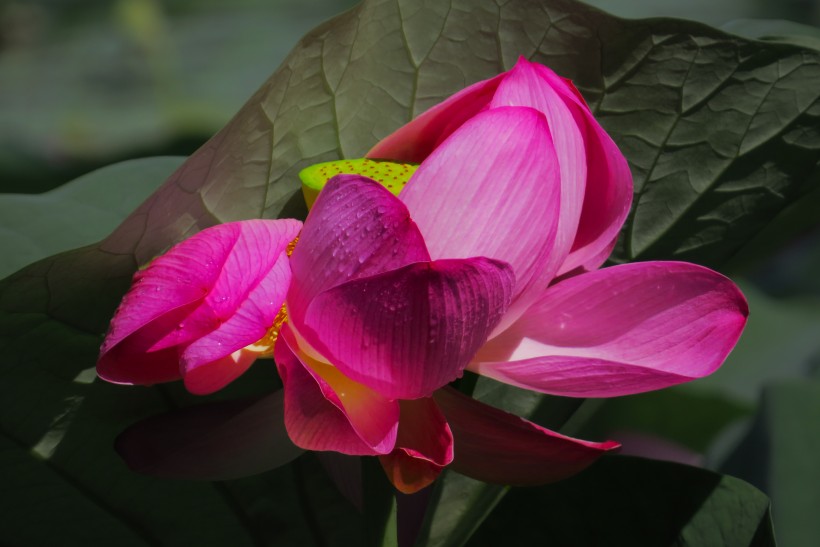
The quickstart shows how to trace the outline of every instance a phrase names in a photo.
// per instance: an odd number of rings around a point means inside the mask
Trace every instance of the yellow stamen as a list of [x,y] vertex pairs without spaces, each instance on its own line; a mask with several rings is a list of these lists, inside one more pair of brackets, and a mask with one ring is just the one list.
[[292,240],[288,245],[286,249],[287,256],[290,257],[292,254],[299,240],[299,236],[298,236]]
[[246,349],[260,354],[260,357],[272,356],[275,344],[278,338],[281,327],[287,320],[287,312],[286,305],[283,304],[276,316],[272,325],[264,337],[255,343],[245,348]]
[[[255,343],[244,349],[258,353],[260,357],[267,357],[272,356],[275,344],[278,339],[282,325],[286,322],[288,317],[286,305],[283,303],[279,311],[275,317],[272,325],[268,330],[264,337]],[[287,257],[291,256],[299,240],[298,236],[290,242],[286,248]]]

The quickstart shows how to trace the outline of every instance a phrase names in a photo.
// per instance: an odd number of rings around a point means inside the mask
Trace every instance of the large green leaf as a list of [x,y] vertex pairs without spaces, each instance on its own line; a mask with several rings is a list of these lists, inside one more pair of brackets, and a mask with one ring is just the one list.
[[[157,392],[75,382],[75,378],[88,378],[100,337],[134,270],[176,242],[210,224],[252,217],[301,216],[306,212],[298,192],[298,172],[304,165],[363,154],[378,139],[459,88],[512,66],[520,54],[549,65],[577,82],[604,124],[628,156],[636,180],[636,201],[616,256],[619,259],[684,258],[717,266],[764,228],[772,217],[818,184],[815,170],[820,157],[820,53],[733,37],[698,24],[671,20],[624,21],[568,0],[511,0],[505,4],[459,0],[440,4],[412,0],[370,0],[311,32],[231,122],[196,153],[150,198],[101,243],[37,262],[0,283],[1,431],[28,457],[44,436],[58,424],[64,433],[48,461],[72,485],[90,493],[100,507],[124,508],[135,526],[157,537],[184,532],[169,529],[167,514],[139,509],[154,506],[144,488],[141,491],[114,458],[100,460],[117,430],[129,421],[162,408]],[[205,499],[187,490],[150,486],[167,504],[190,506],[193,499]],[[233,531],[236,522],[208,518],[208,525]],[[463,497],[481,497],[484,486],[472,483]],[[74,521],[94,518],[77,503]],[[146,492],[142,498],[124,500],[132,490]],[[4,534],[17,534],[15,526],[1,526]],[[64,532],[79,541],[79,532]]]
[[775,383],[764,390],[758,415],[748,435],[724,464],[723,469],[754,484],[769,494],[772,500],[773,514],[776,520],[779,537],[786,546],[814,545],[820,542],[820,522],[817,518],[820,507],[820,495],[816,486],[820,483],[820,467],[817,463],[817,456],[820,451],[820,429],[817,425],[820,414],[820,382],[790,380]]
[[177,157],[160,157],[123,162],[94,171],[54,190],[40,194],[0,194],[0,252],[5,257],[0,267],[0,279],[33,262],[58,253],[94,243],[105,237],[134,209],[152,193],[185,159]]
[[586,547],[620,545],[655,547],[683,546],[761,547],[775,545],[768,500],[764,494],[740,480],[701,469],[670,463],[615,456],[601,460],[586,472],[555,485],[528,489],[514,489],[501,503],[496,511],[484,524],[469,545],[537,545],[545,541],[553,545]]
[[815,49],[820,49],[820,28],[790,21],[775,19],[735,19],[724,24],[720,27],[726,31],[749,38],[792,44]]

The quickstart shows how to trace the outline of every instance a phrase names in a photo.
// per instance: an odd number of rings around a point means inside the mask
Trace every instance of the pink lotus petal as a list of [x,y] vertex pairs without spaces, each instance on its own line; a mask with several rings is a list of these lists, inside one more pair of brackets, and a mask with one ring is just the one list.
[[367,154],[368,158],[392,160],[401,162],[420,163],[442,142],[465,122],[487,107],[497,87],[506,74],[501,74],[491,79],[478,82],[462,90],[418,116],[378,143]]
[[555,236],[560,207],[560,175],[546,120],[540,112],[526,107],[503,107],[482,112],[468,121],[430,155],[418,169],[400,195],[424,237],[433,259],[481,256],[505,261],[512,266],[516,280],[512,305],[501,327],[513,321],[547,286],[558,266],[549,262]]
[[[115,342],[108,342],[114,339],[111,332],[118,333],[118,317],[129,318],[128,310],[133,306],[127,306],[124,299],[112,320],[111,329],[103,344],[96,367],[99,377],[109,382],[120,384],[150,385],[181,379],[178,348],[172,347],[159,350],[151,349],[154,345],[165,337],[199,305],[199,301],[194,301],[168,312],[127,336],[121,337]],[[134,316],[138,316],[140,310],[136,307]]]
[[546,393],[579,397],[610,397],[658,389],[708,375],[719,367],[737,341],[744,326],[748,312],[746,301],[736,286],[725,277],[704,267],[680,262],[648,262],[621,265],[576,276],[549,288],[542,298],[512,327],[482,348],[471,370],[507,383]]
[[586,121],[584,115],[573,100],[560,93],[542,77],[536,67],[540,66],[521,57],[518,62],[499,85],[490,107],[495,108],[503,106],[526,106],[534,108],[545,115],[560,168],[561,188],[560,212],[558,218],[558,228],[554,247],[549,259],[548,271],[555,272],[567,257],[576,235],[583,205],[587,178],[587,162],[584,139]]
[[291,259],[293,280],[288,297],[288,312],[294,325],[301,326],[308,305],[318,293],[349,280],[376,274],[414,262],[430,260],[424,241],[403,203],[380,184],[360,175],[338,175],[330,180],[320,194],[307,219]]
[[283,392],[279,392],[251,400],[211,403],[183,409],[146,419],[130,427],[117,438],[116,449],[131,469],[140,473],[166,478],[216,480],[227,480],[257,474],[287,463],[301,454],[302,450],[291,443],[284,428],[283,415]]
[[218,391],[243,374],[255,361],[259,357],[259,353],[241,348],[229,355],[223,356],[210,355],[215,360],[203,362],[198,366],[186,369],[183,360],[183,377],[185,388],[191,393],[197,395],[207,395]]
[[[181,364],[186,387],[193,393],[205,394],[217,391],[238,377],[251,363],[254,357],[241,349],[262,339],[273,324],[281,308],[291,282],[291,270],[285,248],[266,249],[263,245],[247,248],[246,262],[254,263],[253,253],[257,253],[260,258],[278,253],[278,259],[266,273],[254,271],[245,264],[226,263],[226,272],[234,272],[235,287],[216,286],[206,301],[209,311],[215,309],[210,301],[215,299],[214,304],[220,305],[226,294],[238,295],[244,298],[233,303],[229,309],[238,306],[234,311],[223,310],[216,313],[221,322],[216,329],[189,344],[181,353]],[[265,260],[264,267],[270,266],[269,261]],[[256,281],[256,286],[246,287]],[[234,257],[239,254],[235,248]],[[233,356],[238,351],[241,355]],[[241,291],[249,288],[249,292]]]
[[611,441],[597,443],[574,439],[546,429],[524,419],[494,408],[464,395],[451,388],[445,388],[435,393],[435,399],[443,411],[452,430],[455,444],[455,458],[450,467],[455,471],[485,482],[516,485],[532,485],[549,483],[566,478],[584,469],[605,453],[619,447],[618,443]]
[[389,455],[380,456],[380,461],[388,477],[397,490],[405,494],[412,494],[431,484],[446,466],[453,461],[453,439],[451,431],[443,415],[433,399],[429,398],[400,401],[401,414],[396,447]]
[[134,276],[134,282],[112,320],[110,330],[101,348],[97,371],[103,379],[118,383],[152,384],[181,378],[178,360],[181,348],[219,328],[239,311],[243,325],[224,340],[223,351],[210,351],[209,358],[216,360],[262,338],[282,305],[289,277],[285,248],[301,229],[301,223],[294,220],[253,220],[219,225],[205,230],[178,244]]
[[[625,158],[613,141],[596,120],[581,96],[570,81],[560,77],[547,67],[536,63],[530,63],[548,85],[560,93],[567,103],[574,103],[576,120],[583,133],[587,160],[587,183],[578,231],[570,254],[559,273],[565,273],[579,266],[591,269],[599,267],[607,259],[608,253],[601,258],[602,251],[616,238],[630,209],[633,186],[631,173]],[[591,264],[592,259],[599,260],[597,264]]]
[[514,279],[510,267],[500,262],[480,257],[417,263],[375,276],[351,281],[320,294],[309,306],[305,319],[306,326],[316,333],[316,349],[350,378],[368,386],[389,398],[411,399],[428,396],[435,390],[460,376],[465,366],[496,325],[509,304]]
[[287,323],[282,326],[274,351],[275,360],[284,385],[285,397],[285,425],[291,439],[296,445],[308,450],[331,450],[351,455],[373,455],[389,453],[395,445],[399,418],[399,406],[396,401],[388,400],[372,390],[345,377],[331,365],[317,362],[298,350],[296,339]]

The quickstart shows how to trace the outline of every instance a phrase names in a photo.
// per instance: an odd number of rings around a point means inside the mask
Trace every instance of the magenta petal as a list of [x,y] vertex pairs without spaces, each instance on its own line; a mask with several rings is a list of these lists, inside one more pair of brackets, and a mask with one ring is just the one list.
[[[218,285],[209,296],[206,303],[222,304],[227,294],[239,294],[245,297],[229,307],[230,312],[219,314],[220,324],[216,329],[187,345],[181,354],[182,373],[188,390],[199,395],[217,391],[239,376],[250,364],[250,352],[234,356],[232,354],[262,339],[273,324],[287,293],[291,279],[291,270],[285,248],[267,249],[260,245],[256,249],[249,247],[245,264],[226,263],[225,271],[235,273],[234,286],[228,287]],[[278,252],[278,258],[271,268],[268,261],[263,265],[269,268],[267,272],[254,270],[250,265],[254,262],[251,253],[259,253],[260,258]],[[258,282],[247,291],[247,285]],[[215,307],[211,304],[209,312]],[[240,254],[235,251],[234,257]]]
[[301,454],[302,450],[291,443],[284,428],[283,417],[283,395],[281,391],[259,399],[213,403],[183,409],[144,420],[130,427],[117,438],[116,449],[131,469],[140,473],[166,478],[217,480],[227,480],[257,474],[287,463]]
[[370,387],[389,398],[411,399],[428,396],[435,390],[460,376],[465,366],[495,327],[509,304],[514,277],[508,265],[481,257],[417,263],[375,276],[351,281],[320,294],[308,308],[305,323],[316,334],[317,350],[349,377]]
[[[134,282],[117,311],[102,347],[97,369],[101,378],[118,383],[149,384],[177,379],[181,376],[178,358],[181,349],[230,321],[238,311],[246,317],[243,327],[224,339],[223,351],[213,352],[208,357],[215,360],[258,340],[263,336],[281,306],[287,287],[287,261],[282,259],[288,244],[298,233],[302,223],[294,220],[255,220],[218,225],[205,230],[178,244],[134,276]],[[265,302],[260,302],[260,286],[264,288]]]
[[507,383],[551,394],[581,397],[610,397],[658,389],[708,375],[719,367],[739,338],[748,314],[747,304],[739,289],[727,278],[704,267],[680,262],[648,262],[623,265],[587,273],[567,279],[548,289],[542,298],[514,325],[482,348],[471,370]]
[[530,64],[551,87],[559,92],[568,104],[574,104],[575,118],[584,135],[587,169],[586,189],[577,233],[569,256],[559,273],[565,273],[579,266],[583,266],[587,269],[594,269],[602,265],[608,255],[601,256],[603,251],[616,237],[628,214],[632,200],[633,182],[627,161],[614,142],[597,121],[580,95],[569,80],[560,77],[543,65],[532,63]]
[[309,303],[319,293],[349,280],[376,274],[414,262],[430,260],[424,241],[404,204],[381,185],[365,177],[356,175],[340,175],[331,179],[320,194],[307,219],[290,261],[294,279],[288,297],[288,312],[295,325],[300,326]]
[[462,90],[418,116],[378,143],[367,154],[368,158],[384,159],[402,162],[420,163],[442,142],[465,122],[487,107],[498,85],[506,74],[501,74],[491,79],[478,82]]
[[450,467],[455,471],[485,482],[516,485],[532,485],[548,483],[566,478],[584,469],[605,453],[619,447],[618,443],[610,441],[598,443],[574,439],[546,429],[524,419],[494,408],[464,395],[452,388],[445,388],[435,393],[435,399],[444,413],[453,432],[455,447],[455,458]]
[[286,323],[280,333],[280,338],[275,346],[274,355],[278,369],[284,385],[285,397],[285,425],[291,439],[296,445],[308,450],[330,450],[351,455],[375,455],[389,453],[395,445],[400,412],[398,402],[386,399],[372,390],[345,377],[329,364],[317,362],[299,351],[296,339]]
[[405,494],[415,493],[429,485],[436,479],[446,465],[453,461],[453,440],[452,433],[443,414],[431,397],[412,400],[400,401],[401,415],[396,447],[391,453],[380,457],[380,461],[389,479],[396,489]]
[[491,104],[491,108],[503,106],[526,106],[534,108],[545,115],[560,168],[561,188],[560,210],[555,245],[550,257],[550,271],[555,271],[568,255],[576,235],[583,205],[587,178],[587,163],[584,140],[586,120],[576,104],[576,99],[567,97],[559,92],[565,87],[562,83],[558,91],[540,75],[537,63],[531,63],[522,57],[499,85]]
[[504,261],[512,266],[516,280],[512,305],[505,323],[513,320],[542,292],[554,275],[558,265],[550,261],[560,209],[560,172],[546,121],[541,113],[528,107],[503,107],[482,112],[467,122],[425,160],[400,194],[423,235],[432,259],[482,256]]

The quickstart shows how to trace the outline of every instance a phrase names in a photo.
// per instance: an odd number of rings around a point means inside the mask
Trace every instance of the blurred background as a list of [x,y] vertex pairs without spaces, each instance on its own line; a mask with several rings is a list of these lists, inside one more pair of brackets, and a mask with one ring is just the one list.
[[[0,271],[0,278],[40,257],[13,249],[35,248],[35,235],[37,214],[59,214],[63,196],[43,194],[101,166],[128,159],[160,155],[183,156],[190,154],[226,123],[310,28],[355,4],[351,0],[0,0],[0,195],[0,236],[11,211],[30,216],[31,239],[3,242],[12,246]],[[820,450],[820,249],[820,191],[816,190],[783,215],[774,229],[790,234],[791,243],[784,249],[766,248],[766,237],[759,239],[762,251],[755,257],[738,257],[726,272],[741,284],[753,310],[747,331],[728,363],[711,378],[675,389],[587,405],[570,432],[588,438],[634,438],[634,443],[625,442],[626,451],[640,452],[646,442],[661,454],[737,475],[761,488],[772,498],[777,531],[783,545],[806,545],[805,538],[820,538],[820,466],[815,461]],[[690,19],[753,36],[758,18],[783,20],[776,27],[784,33],[795,32],[820,43],[820,1],[807,0],[589,0],[591,4],[617,15],[632,18],[666,16]],[[123,195],[110,220],[112,227],[154,189],[157,181],[141,181]],[[660,449],[657,439],[670,442]],[[94,241],[75,241],[73,246]]]
[[[165,154],[189,154],[225,123],[276,67],[303,34],[324,20],[354,5],[354,0],[3,0],[0,4],[0,191],[30,193],[43,192],[94,168],[128,158]],[[807,24],[820,24],[820,3],[812,0],[706,0],[592,0],[588,3],[624,17],[672,16],[698,20],[716,26],[747,18],[780,18]]]

